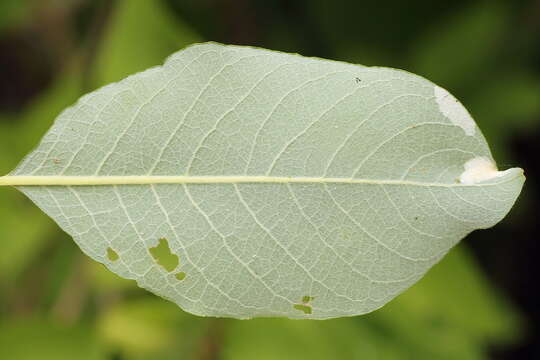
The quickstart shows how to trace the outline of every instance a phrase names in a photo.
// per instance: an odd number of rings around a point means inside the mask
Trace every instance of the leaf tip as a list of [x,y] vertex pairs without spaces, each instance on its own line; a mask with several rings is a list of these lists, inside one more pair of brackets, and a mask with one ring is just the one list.
[[467,185],[471,185],[490,180],[514,173],[517,176],[523,176],[524,171],[520,168],[513,168],[502,171],[499,171],[495,163],[486,157],[476,157],[467,161],[464,165],[464,170],[459,177],[459,183]]

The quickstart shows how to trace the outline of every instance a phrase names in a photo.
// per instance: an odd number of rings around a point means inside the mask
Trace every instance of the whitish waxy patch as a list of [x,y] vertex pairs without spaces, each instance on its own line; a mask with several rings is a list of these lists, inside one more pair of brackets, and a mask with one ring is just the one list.
[[506,175],[511,169],[504,171],[498,171],[495,163],[489,159],[485,157],[478,157],[471,159],[464,164],[465,171],[460,175],[459,180],[460,183],[470,185],[485,181]]
[[462,104],[452,95],[447,90],[435,85],[434,90],[435,98],[441,112],[446,117],[454,124],[460,127],[465,131],[466,135],[473,136],[476,131],[476,125],[472,117]]

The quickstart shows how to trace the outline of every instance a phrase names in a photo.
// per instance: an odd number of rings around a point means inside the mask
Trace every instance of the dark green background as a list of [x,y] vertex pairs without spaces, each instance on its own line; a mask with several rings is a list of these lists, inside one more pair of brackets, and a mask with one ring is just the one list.
[[540,145],[540,1],[480,1],[196,0],[0,0],[0,175],[9,172],[27,152],[33,148],[61,110],[75,101],[82,93],[162,62],[166,56],[193,42],[209,40],[261,47],[364,64],[397,67],[417,73],[452,91],[467,106],[486,137],[501,168],[522,166],[528,178],[518,203],[506,219],[493,229],[473,233],[417,284],[379,311],[360,317],[323,321],[297,321],[278,319],[242,321],[200,318],[184,313],[173,304],[148,293],[106,271],[102,266],[85,257],[68,236],[17,191],[7,188],[0,188],[0,359],[123,359],[130,360],[159,359],[540,359],[537,265],[538,244],[538,152]]

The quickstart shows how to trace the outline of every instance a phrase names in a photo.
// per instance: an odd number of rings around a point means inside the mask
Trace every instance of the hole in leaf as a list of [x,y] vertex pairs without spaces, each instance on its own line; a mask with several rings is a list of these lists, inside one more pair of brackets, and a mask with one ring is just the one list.
[[299,310],[305,313],[306,314],[311,314],[312,312],[312,308],[310,306],[302,304],[296,304],[292,306],[295,308],[293,309]]
[[306,295],[302,297],[302,304],[294,304],[293,307],[295,309],[303,312],[306,314],[310,314],[312,313],[312,309],[310,305],[309,304],[310,301],[314,300],[314,297]]
[[186,273],[184,272],[180,272],[176,274],[175,275],[176,279],[180,280],[180,281],[185,279],[186,275]]
[[117,252],[110,247],[108,247],[107,250],[107,258],[111,261],[117,261],[119,258],[119,256]]
[[155,247],[149,249],[152,256],[156,261],[160,265],[167,271],[170,272],[174,270],[178,266],[179,262],[178,256],[172,253],[169,246],[168,241],[164,238],[159,239],[159,244]]

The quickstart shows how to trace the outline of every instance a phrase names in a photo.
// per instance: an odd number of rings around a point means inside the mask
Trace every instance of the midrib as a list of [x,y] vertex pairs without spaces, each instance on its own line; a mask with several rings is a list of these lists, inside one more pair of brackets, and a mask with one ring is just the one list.
[[[287,177],[265,176],[5,176],[0,178],[0,186],[94,186],[117,185],[136,185],[159,184],[224,184],[257,183],[278,184],[283,183],[318,184],[356,184],[389,185],[423,186],[430,187],[449,187],[480,186],[480,184],[438,183],[398,180],[366,179],[306,177]],[[500,183],[481,184],[483,185],[500,185]]]

